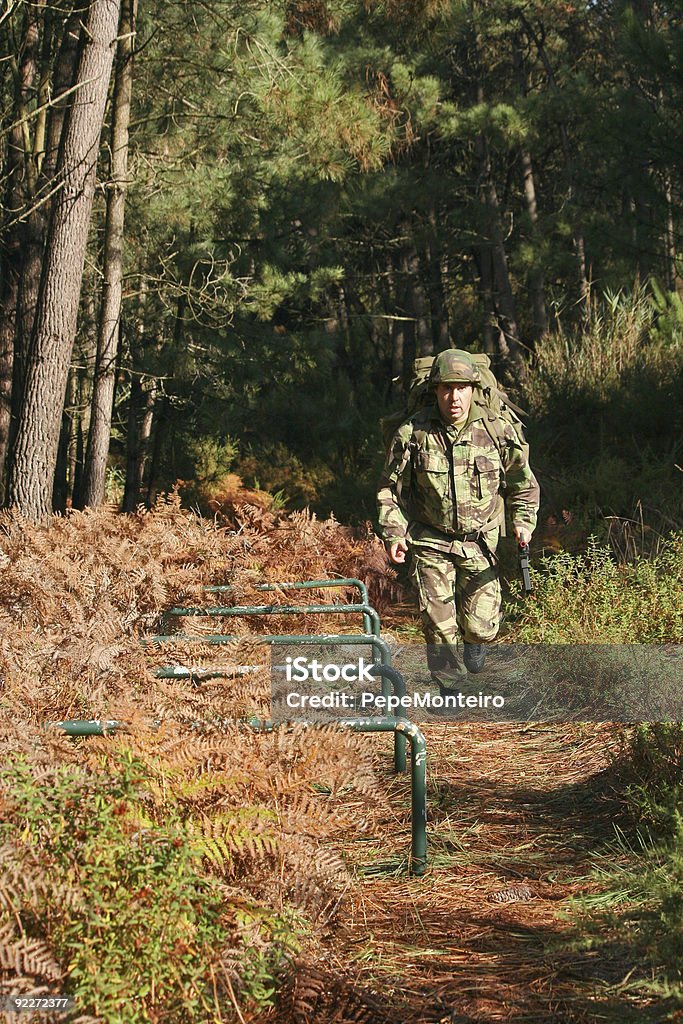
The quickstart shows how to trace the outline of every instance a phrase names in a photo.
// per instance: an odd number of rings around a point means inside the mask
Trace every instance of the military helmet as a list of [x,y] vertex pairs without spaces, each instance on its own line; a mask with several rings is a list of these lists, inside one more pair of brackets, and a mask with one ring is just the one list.
[[432,365],[429,378],[429,384],[432,388],[439,384],[448,383],[461,383],[475,385],[480,381],[480,372],[469,352],[457,349],[447,349],[438,354],[435,358]]

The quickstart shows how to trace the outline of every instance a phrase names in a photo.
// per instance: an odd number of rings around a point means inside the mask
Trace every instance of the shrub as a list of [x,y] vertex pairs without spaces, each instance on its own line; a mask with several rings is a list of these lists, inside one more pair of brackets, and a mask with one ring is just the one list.
[[[627,565],[618,566],[610,550],[592,541],[584,556],[563,552],[541,561],[541,571],[534,573],[534,596],[513,607],[512,616],[518,615],[513,638],[521,642],[570,643],[683,643],[683,607],[680,596],[683,585],[683,535],[673,535],[667,549],[654,559],[639,559]],[[513,594],[520,594],[520,583],[514,580]]]
[[[177,808],[166,803],[162,823],[156,822],[146,785],[150,778],[142,762],[123,752],[115,765],[92,772],[76,765],[61,765],[39,773],[23,758],[0,773],[5,800],[0,830],[6,856],[21,866],[20,877],[8,888],[14,898],[5,923],[20,922],[22,933],[10,942],[20,952],[27,936],[42,939],[64,972],[63,983],[80,1011],[95,1014],[107,1024],[135,1024],[148,1021],[189,1022],[218,1014],[234,984],[245,1004],[267,1005],[272,999],[278,971],[296,944],[286,916],[257,906],[244,895],[235,904],[217,879],[202,871],[202,849],[186,828]],[[40,973],[40,967],[27,963],[27,973]],[[247,966],[241,975],[234,967],[242,961]]]

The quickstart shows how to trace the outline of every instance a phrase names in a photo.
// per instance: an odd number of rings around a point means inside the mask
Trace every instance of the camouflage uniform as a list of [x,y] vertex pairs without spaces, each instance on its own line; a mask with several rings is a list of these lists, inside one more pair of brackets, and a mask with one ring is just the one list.
[[466,672],[456,652],[459,637],[472,644],[494,640],[500,625],[501,594],[496,553],[507,504],[513,523],[534,530],[539,501],[539,488],[513,426],[499,419],[492,425],[489,410],[476,402],[476,388],[467,421],[459,429],[444,422],[436,404],[414,413],[396,432],[378,485],[379,526],[385,543],[408,540],[432,677],[443,683]]

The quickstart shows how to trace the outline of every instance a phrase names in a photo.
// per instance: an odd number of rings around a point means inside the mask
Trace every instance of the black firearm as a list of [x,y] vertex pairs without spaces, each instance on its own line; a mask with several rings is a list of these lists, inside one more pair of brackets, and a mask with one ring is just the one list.
[[525,592],[529,593],[533,591],[529,568],[529,548],[528,544],[520,542],[518,546],[519,563],[523,579]]

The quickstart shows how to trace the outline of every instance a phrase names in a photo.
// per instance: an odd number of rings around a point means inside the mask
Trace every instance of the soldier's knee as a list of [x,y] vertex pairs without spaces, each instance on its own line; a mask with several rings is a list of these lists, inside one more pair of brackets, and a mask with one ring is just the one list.
[[464,615],[461,623],[464,640],[469,643],[485,643],[494,640],[498,633],[500,625],[500,609],[494,609],[493,613],[488,615],[476,614]]
[[498,625],[491,629],[482,629],[480,624],[473,629],[465,627],[463,631],[463,638],[466,643],[487,643],[495,640],[499,629]]

